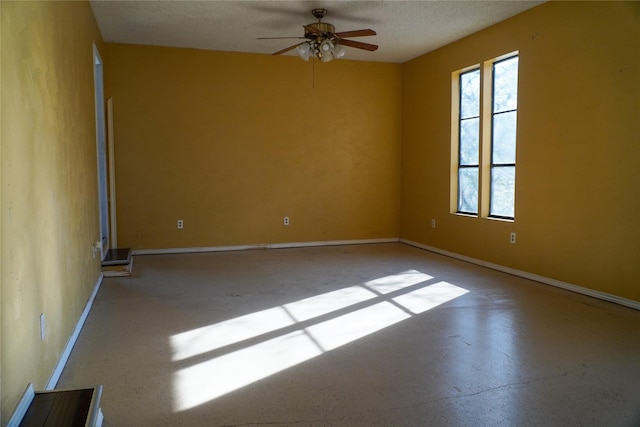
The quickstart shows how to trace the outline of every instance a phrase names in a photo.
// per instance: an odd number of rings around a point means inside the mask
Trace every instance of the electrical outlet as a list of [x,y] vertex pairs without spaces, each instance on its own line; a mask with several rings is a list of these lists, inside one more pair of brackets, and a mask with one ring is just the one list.
[[515,232],[511,232],[510,235],[510,242],[511,244],[515,244],[516,242],[516,234]]
[[431,226],[432,228],[436,228],[436,219],[432,219],[431,222]]
[[102,242],[100,241],[96,241],[92,246],[92,253],[93,259],[96,259],[97,255],[101,253]]
[[288,226],[290,222],[288,216],[285,216],[283,219],[283,225]]
[[184,223],[182,219],[178,219],[180,220],[177,220],[177,229],[183,229],[184,225]]

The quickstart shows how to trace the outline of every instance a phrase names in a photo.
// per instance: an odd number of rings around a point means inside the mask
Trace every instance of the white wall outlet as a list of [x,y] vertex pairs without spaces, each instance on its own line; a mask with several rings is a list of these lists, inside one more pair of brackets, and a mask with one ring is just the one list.
[[287,217],[286,215],[283,219],[283,225],[288,226],[290,222],[288,215]]
[[46,314],[42,313],[40,315],[40,336],[42,341],[46,340],[45,339],[46,333],[46,320],[45,315]]
[[511,232],[510,235],[510,242],[511,244],[515,244],[516,242],[516,234],[515,232]]
[[182,219],[178,219],[180,220],[177,220],[177,229],[183,229],[184,227],[184,223]]
[[432,228],[436,228],[436,219],[432,219],[431,222],[431,226]]
[[92,253],[93,259],[96,259],[97,255],[97,254],[101,253],[101,241],[96,241],[92,246]]

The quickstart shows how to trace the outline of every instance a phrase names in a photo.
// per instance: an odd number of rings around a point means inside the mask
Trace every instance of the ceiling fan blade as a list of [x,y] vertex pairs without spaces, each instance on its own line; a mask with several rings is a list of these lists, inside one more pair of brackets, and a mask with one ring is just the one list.
[[365,50],[370,51],[374,51],[378,49],[378,46],[376,45],[365,43],[355,41],[346,39],[339,39],[337,44],[341,44],[347,46]]
[[260,37],[256,39],[259,40],[267,40],[284,39],[303,39],[306,37]]
[[344,37],[352,37],[373,36],[378,34],[373,30],[369,29],[363,29],[361,30],[347,31],[334,33],[336,34],[335,35],[341,38]]
[[292,50],[298,46],[306,42],[301,42],[303,43],[296,44],[292,46],[286,48],[272,54],[273,55],[279,55],[283,53],[285,53],[291,50]]

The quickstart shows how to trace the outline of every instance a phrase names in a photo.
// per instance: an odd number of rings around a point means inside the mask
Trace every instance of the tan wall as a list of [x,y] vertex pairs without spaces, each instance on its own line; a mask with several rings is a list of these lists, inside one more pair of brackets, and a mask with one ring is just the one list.
[[[2,81],[1,108],[2,119],[1,136],[1,288],[1,424],[5,425],[29,382],[38,390],[45,386],[76,324],[99,275],[99,261],[92,259],[92,243],[98,240],[96,149],[92,56],[92,42],[101,40],[88,2],[19,2],[1,1],[1,68]],[[46,340],[40,341],[39,313],[46,313]]]
[[[327,64],[303,62],[299,58],[131,45],[106,44],[106,97],[113,97],[115,125],[118,239],[119,247],[146,248],[173,248],[396,237],[399,231],[401,107],[401,65],[337,60]],[[176,230],[176,220],[184,219],[184,230]],[[289,216],[292,224],[285,228],[282,217]]]
[[[638,124],[640,105],[640,2],[550,2],[415,60],[404,65],[403,100],[402,237],[454,252],[631,299],[640,301],[640,229],[638,225],[640,169],[640,128]],[[449,213],[451,75],[454,71],[515,50],[520,50],[519,98],[516,188],[516,219],[513,223],[459,216]],[[510,231],[517,232],[517,244],[509,244]],[[437,220],[437,229],[429,227],[432,218]]]

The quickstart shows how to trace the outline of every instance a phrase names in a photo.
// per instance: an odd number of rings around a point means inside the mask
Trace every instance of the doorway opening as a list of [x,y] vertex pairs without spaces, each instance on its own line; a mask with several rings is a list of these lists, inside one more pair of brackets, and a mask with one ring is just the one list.
[[95,106],[96,122],[97,161],[98,181],[100,237],[99,246],[101,255],[100,259],[104,261],[110,247],[109,238],[109,215],[107,177],[107,163],[106,140],[105,117],[103,79],[103,64],[102,59],[97,48],[94,43],[93,48],[94,78]]
[[[111,248],[110,239],[110,225],[115,231],[115,194],[111,195],[111,202],[109,198],[109,188],[108,179],[111,174],[111,191],[115,191],[114,169],[113,144],[110,143],[110,153],[107,153],[105,104],[103,82],[103,62],[98,50],[94,43],[93,48],[94,78],[96,125],[98,186],[100,237],[99,244],[103,275],[108,276],[130,275],[132,266],[132,256],[130,248],[122,249]],[[112,105],[110,101],[109,105],[110,127],[110,139],[113,132],[112,119]],[[107,170],[107,155],[111,153],[110,162],[111,171]],[[109,216],[110,204],[112,208],[111,212],[111,224]],[[116,245],[115,235],[111,241]]]

